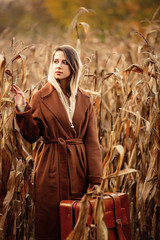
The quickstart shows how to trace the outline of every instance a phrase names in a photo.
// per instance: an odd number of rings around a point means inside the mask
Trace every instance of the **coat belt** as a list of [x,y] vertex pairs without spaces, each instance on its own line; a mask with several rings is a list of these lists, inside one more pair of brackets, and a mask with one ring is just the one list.
[[59,172],[59,176],[60,194],[60,200],[63,200],[68,199],[69,195],[68,194],[70,193],[69,186],[70,186],[69,182],[68,182],[70,178],[68,174],[72,174],[73,173],[69,173],[68,159],[67,154],[67,146],[68,144],[71,145],[84,144],[83,139],[78,138],[70,139],[56,138],[58,139],[44,139],[44,143],[46,144],[57,143],[58,145],[58,162],[59,168],[58,166]]
[[64,142],[72,145],[77,144],[83,144],[83,139],[78,138],[70,139],[56,138],[58,139],[45,139],[42,141],[46,144],[53,143],[62,143],[63,145]]

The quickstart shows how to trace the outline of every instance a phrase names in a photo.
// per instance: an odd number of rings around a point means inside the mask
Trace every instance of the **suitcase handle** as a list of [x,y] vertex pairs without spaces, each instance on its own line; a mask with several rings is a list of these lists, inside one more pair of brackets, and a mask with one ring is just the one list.
[[122,229],[121,212],[121,204],[119,196],[115,193],[111,193],[109,194],[103,194],[106,195],[110,196],[113,200],[114,206],[115,224],[116,227],[119,240],[126,240],[126,238],[124,234]]

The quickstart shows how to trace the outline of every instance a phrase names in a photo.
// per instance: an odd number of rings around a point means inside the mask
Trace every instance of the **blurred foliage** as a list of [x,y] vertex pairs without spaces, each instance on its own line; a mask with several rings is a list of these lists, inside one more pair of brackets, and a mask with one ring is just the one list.
[[129,22],[135,20],[141,20],[146,18],[150,19],[158,6],[160,0],[118,0],[120,1],[114,0],[110,1],[104,0],[70,0],[68,1],[64,0],[58,1],[60,0],[44,0],[44,5],[52,16],[54,20],[58,21],[62,26],[67,26],[71,21],[75,15],[78,9],[82,6],[86,8],[91,9],[96,13],[94,15],[90,13],[87,17],[89,22],[95,29],[99,29],[103,30],[112,28],[118,22],[125,21]]
[[43,8],[41,0],[33,0],[35,1],[28,0],[24,5],[24,2],[20,0],[15,1],[15,0],[11,2],[5,1],[1,3],[0,14],[0,32],[2,32],[7,28],[11,29],[13,32],[13,34],[21,33],[24,34],[29,34],[32,38],[37,32],[44,33],[45,34],[48,29],[48,26],[52,23],[52,19],[49,14],[47,14],[46,10]]
[[50,33],[49,29],[50,30],[58,29],[59,30],[65,30],[68,28],[77,12],[80,7],[83,7],[94,10],[88,14],[84,14],[80,17],[91,26],[93,30],[97,30],[103,33],[106,29],[109,30],[115,29],[118,32],[123,23],[126,25],[131,23],[134,21],[147,20],[145,19],[151,20],[154,13],[158,7],[159,3],[159,0],[118,0],[120,1],[114,0],[111,1],[107,0],[60,0],[62,1],[56,0],[29,0],[25,3],[21,0],[11,0],[13,1],[5,0],[0,0],[1,5],[0,12],[0,33],[8,27],[12,29],[15,33],[19,32],[23,34],[27,33],[33,37],[37,34],[42,34]]

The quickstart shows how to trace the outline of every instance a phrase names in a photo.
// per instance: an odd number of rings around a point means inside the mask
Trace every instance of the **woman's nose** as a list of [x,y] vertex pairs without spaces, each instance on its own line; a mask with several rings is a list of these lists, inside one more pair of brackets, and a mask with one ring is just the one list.
[[57,67],[61,68],[62,64],[60,61],[59,61],[57,65]]

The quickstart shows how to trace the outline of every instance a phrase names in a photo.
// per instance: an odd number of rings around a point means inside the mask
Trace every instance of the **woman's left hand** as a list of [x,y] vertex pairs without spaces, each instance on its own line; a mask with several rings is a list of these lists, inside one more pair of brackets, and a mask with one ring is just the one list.
[[[10,90],[14,95],[15,100],[15,104],[18,106],[22,106],[26,104],[26,99],[24,93],[17,85],[13,84],[13,87],[10,88]],[[9,96],[10,97],[11,97],[10,93]]]

